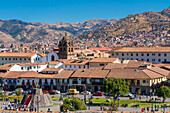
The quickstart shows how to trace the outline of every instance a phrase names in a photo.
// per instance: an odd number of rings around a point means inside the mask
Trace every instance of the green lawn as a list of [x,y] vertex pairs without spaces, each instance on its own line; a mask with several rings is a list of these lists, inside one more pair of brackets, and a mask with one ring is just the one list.
[[[137,104],[141,107],[139,108],[143,108],[149,106],[151,109],[152,105],[152,103],[150,103],[147,102],[143,100],[136,100],[134,103],[134,100],[119,100],[119,106],[121,106],[123,104],[128,104],[128,107],[132,107],[132,106]],[[113,104],[113,99],[109,99],[112,101],[110,102],[106,102],[107,99],[92,99],[93,106],[94,105],[101,105],[101,103],[105,103],[104,104],[109,106],[112,102]],[[160,106],[160,108],[162,104],[163,106],[163,102],[161,101],[155,101],[157,102],[153,102],[153,104],[154,106],[155,104]],[[118,105],[118,100],[116,102]],[[168,103],[170,104],[170,102],[165,102]]]

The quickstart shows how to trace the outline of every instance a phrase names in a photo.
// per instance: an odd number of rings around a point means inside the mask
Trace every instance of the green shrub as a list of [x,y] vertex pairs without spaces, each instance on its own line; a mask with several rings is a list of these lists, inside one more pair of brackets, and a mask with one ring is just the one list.
[[64,99],[63,104],[60,108],[60,111],[68,111],[66,110],[72,111],[83,110],[87,110],[87,108],[84,102],[77,98],[78,97],[74,97],[70,99],[67,99],[69,98]]

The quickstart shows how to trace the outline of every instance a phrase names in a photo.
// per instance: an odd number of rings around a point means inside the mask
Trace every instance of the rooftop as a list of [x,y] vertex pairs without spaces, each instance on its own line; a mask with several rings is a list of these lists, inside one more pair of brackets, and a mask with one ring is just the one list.
[[149,52],[155,52],[153,53],[158,52],[166,52],[170,53],[170,47],[125,47],[123,48],[116,48],[111,51],[114,52],[136,52],[140,53],[140,52],[144,53],[143,52],[151,53]]

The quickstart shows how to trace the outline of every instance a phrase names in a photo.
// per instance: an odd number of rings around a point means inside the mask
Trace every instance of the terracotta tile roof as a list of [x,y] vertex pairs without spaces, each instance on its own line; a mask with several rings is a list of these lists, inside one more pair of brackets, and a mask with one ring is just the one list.
[[108,63],[104,68],[104,69],[108,69],[119,68],[124,68],[126,64],[120,63]]
[[48,64],[46,63],[21,63],[17,65],[24,66],[28,65],[31,66],[44,65]]
[[125,65],[125,68],[138,68],[143,65],[148,64],[150,64],[143,61],[130,60],[128,63],[128,64]]
[[75,71],[71,77],[76,77],[89,78],[104,78],[108,75],[109,71],[110,70],[106,70],[92,69],[79,69]]
[[105,66],[101,66],[99,67],[90,67],[90,69],[98,69],[102,70],[104,67]]
[[158,66],[159,67],[166,66],[170,66],[170,64],[164,63],[160,63],[162,64],[153,64],[153,66]]
[[42,57],[44,57],[48,54],[39,53],[38,54]]
[[42,72],[48,72],[46,71],[51,72],[57,72],[61,70],[63,68],[46,68],[41,71]]
[[115,78],[130,79],[148,79],[159,78],[163,77],[163,76],[157,73],[155,73],[152,71],[146,69],[144,70],[130,69],[124,69],[119,68],[115,69],[111,69],[110,73],[108,74],[107,78]]
[[166,52],[170,53],[170,47],[126,47],[122,48],[116,48],[111,51],[114,52],[139,52],[137,53],[142,52]]
[[99,62],[97,63],[103,62],[112,63],[119,58],[112,58],[105,57],[101,58],[94,58],[88,62],[92,62],[94,63],[97,62],[95,63]]
[[11,64],[5,64],[0,66],[0,70],[5,70],[7,71],[16,64],[12,63],[9,63]]
[[64,60],[66,61],[62,64],[65,65],[87,65],[89,61],[90,60],[80,60],[70,59],[68,60]]
[[1,72],[0,74],[0,78],[1,76],[3,78],[5,74],[6,73]]
[[0,53],[0,57],[31,57],[35,55],[36,54],[38,53]]
[[160,74],[164,76],[168,76],[170,72],[170,71],[168,71],[159,67],[152,67],[148,69],[150,70]]
[[50,64],[48,65],[55,65],[61,62],[59,61],[53,61],[48,63]]
[[25,71],[10,71],[6,73],[4,77],[5,78],[18,78],[22,77],[26,78],[24,77],[29,78],[33,78],[37,77],[38,72],[37,74],[37,72],[29,71],[23,72]]
[[56,74],[54,78],[63,79],[67,79],[72,75],[74,71],[72,70],[62,70],[60,73]]
[[94,50],[107,51],[112,49],[108,47],[107,47],[103,47],[99,48],[89,48],[90,50]]
[[10,71],[6,73],[3,77],[4,78],[54,78],[58,79],[56,78],[61,79],[68,79],[74,71],[70,70],[62,70],[60,73],[56,74],[42,74],[37,72],[31,71]]

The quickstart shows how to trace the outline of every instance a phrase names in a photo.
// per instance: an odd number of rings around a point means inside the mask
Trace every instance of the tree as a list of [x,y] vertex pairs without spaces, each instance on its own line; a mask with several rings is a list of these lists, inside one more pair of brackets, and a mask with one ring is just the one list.
[[157,92],[158,97],[163,97],[163,104],[168,96],[169,98],[170,96],[170,89],[166,86],[161,86],[158,90],[158,94]]
[[113,94],[114,104],[116,103],[116,98],[117,100],[118,95],[124,95],[128,93],[129,91],[129,82],[126,82],[125,79],[120,79],[114,78],[116,79],[107,79],[104,84],[104,91],[107,93],[112,93]]
[[77,98],[78,97],[74,97],[70,99],[67,99],[69,98],[64,99],[63,104],[60,108],[60,111],[65,111],[70,110],[68,111],[72,110],[70,111],[83,110],[87,110],[87,108],[84,102]]
[[18,101],[19,100],[19,96],[23,93],[22,92],[21,90],[16,90],[15,93],[18,97]]
[[20,47],[23,47],[23,44],[21,42]]
[[13,48],[13,44],[12,45],[11,43],[10,48]]
[[3,45],[2,43],[0,48],[5,48],[4,43]]

